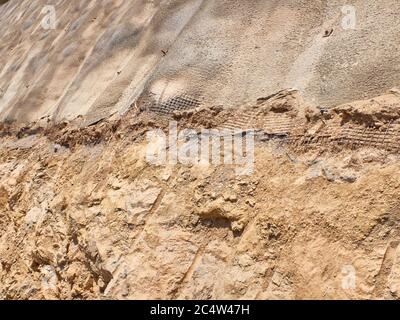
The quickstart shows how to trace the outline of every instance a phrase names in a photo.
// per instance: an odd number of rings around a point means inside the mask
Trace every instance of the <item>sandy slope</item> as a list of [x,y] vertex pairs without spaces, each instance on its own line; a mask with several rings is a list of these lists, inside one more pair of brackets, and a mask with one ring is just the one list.
[[[399,246],[399,137],[400,133],[399,97],[396,90],[375,99],[338,106],[323,116],[307,107],[297,109],[301,103],[293,93],[287,92],[253,106],[241,108],[234,114],[215,107],[184,114],[175,114],[181,127],[200,129],[238,124],[237,119],[255,109],[259,116],[253,125],[266,133],[256,139],[254,174],[238,177],[235,166],[223,165],[200,166],[196,165],[156,166],[148,164],[145,157],[148,146],[144,133],[153,128],[168,128],[169,118],[154,119],[154,114],[131,112],[121,121],[107,121],[88,128],[79,128],[72,123],[53,126],[42,122],[23,127],[3,126],[0,146],[0,297],[10,299],[60,298],[65,299],[99,298],[164,299],[184,298],[199,299],[288,299],[377,298],[398,299],[400,295]],[[277,115],[292,121],[293,126],[268,121]]]
[[[2,119],[33,120],[49,114],[54,120],[70,119],[82,114],[92,121],[116,111],[124,112],[140,97],[155,103],[162,103],[184,94],[205,104],[209,103],[235,106],[281,90],[294,87],[302,91],[307,100],[315,104],[331,105],[376,95],[396,85],[399,79],[398,21],[397,14],[400,10],[400,4],[397,0],[373,1],[358,0],[352,2],[357,10],[357,30],[343,30],[341,7],[348,2],[337,0],[324,1],[206,0],[175,1],[167,0],[149,1],[135,0],[31,1],[12,0],[0,7],[0,114]],[[44,15],[40,13],[45,4],[54,4],[59,22],[55,30],[45,30],[39,25]],[[333,28],[331,37],[323,38],[324,32]]]
[[[184,0],[93,0],[71,1],[41,0],[25,1],[11,0],[0,7],[0,119],[0,143],[0,299],[182,298],[201,299],[286,299],[373,298],[400,299],[399,211],[400,93],[395,87],[400,79],[398,42],[400,2],[396,1],[354,0],[358,21],[356,30],[341,29],[341,5],[347,1]],[[236,165],[150,165],[144,155],[150,149],[144,135],[153,128],[167,130],[171,120],[178,121],[179,129],[240,129],[240,136],[250,137],[248,129],[256,129],[254,172],[247,176],[238,175]],[[43,30],[40,24],[44,4],[55,4],[59,24],[55,30]],[[317,110],[316,105],[333,108]],[[322,36],[333,28],[329,37]]]

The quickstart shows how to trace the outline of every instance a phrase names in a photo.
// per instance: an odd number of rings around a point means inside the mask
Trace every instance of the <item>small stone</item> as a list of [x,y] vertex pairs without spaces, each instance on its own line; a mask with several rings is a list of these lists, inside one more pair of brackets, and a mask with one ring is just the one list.
[[247,203],[250,207],[254,207],[256,203],[255,202],[254,200],[250,199],[248,200],[246,200],[246,205]]
[[357,177],[355,176],[349,175],[345,175],[340,177],[341,179],[342,180],[349,183],[353,183],[357,181]]
[[336,178],[334,174],[329,171],[328,169],[324,168],[323,167],[322,171],[326,179],[330,182],[335,182]]
[[161,178],[164,182],[168,182],[171,177],[171,172],[169,171],[164,171],[161,176]]
[[238,200],[237,196],[234,194],[225,194],[224,196],[224,200],[226,201],[233,202],[237,202]]

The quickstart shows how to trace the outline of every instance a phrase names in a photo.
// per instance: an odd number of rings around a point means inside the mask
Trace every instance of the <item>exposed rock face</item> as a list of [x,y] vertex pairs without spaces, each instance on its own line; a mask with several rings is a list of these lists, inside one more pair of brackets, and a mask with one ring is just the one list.
[[[343,299],[400,299],[400,111],[400,93],[395,87],[399,82],[399,0],[352,0],[352,8],[343,10],[348,1],[336,0],[217,0],[45,0],[0,0],[0,299]],[[146,136],[152,128],[171,133],[172,123],[179,129],[194,129],[176,141],[177,145],[193,147],[188,142],[215,138],[215,131],[245,139],[254,143],[254,150],[245,151],[252,166],[238,169],[238,163],[149,163],[148,152],[162,149],[162,143],[149,146]],[[354,9],[355,28],[343,27],[343,19]],[[237,160],[244,146],[230,144],[231,159]],[[222,150],[212,154],[220,158]],[[175,152],[169,144],[168,154]]]
[[[73,119],[84,114],[89,124],[116,112],[123,113],[139,98],[158,108],[170,107],[179,108],[209,104],[229,106],[252,102],[259,98],[287,88],[300,90],[308,101],[326,106],[372,97],[398,84],[400,79],[399,65],[400,55],[398,35],[400,31],[398,20],[400,2],[396,0],[352,0],[355,22],[354,29],[347,29],[348,2],[343,0],[325,0],[314,2],[307,0],[218,0],[157,0],[153,1],[135,0],[35,0],[29,1],[11,0],[0,6],[0,120],[34,121],[46,115],[57,121]],[[50,29],[51,16],[55,14],[55,27]]]
[[[297,106],[298,100],[281,96],[265,99],[257,105],[228,112],[218,108],[198,110],[181,116],[178,126],[198,129],[211,125],[215,128],[232,123],[248,112],[260,115],[252,118],[256,127],[264,123],[264,134],[256,139],[254,171],[252,175],[238,175],[233,165],[177,165],[153,166],[146,161],[147,143],[143,136],[150,128],[168,128],[168,119],[155,120],[147,113],[130,113],[123,120],[107,121],[88,128],[78,128],[72,123],[54,127],[40,122],[27,126],[3,125],[0,152],[0,299],[81,299],[104,298],[135,299],[211,299],[378,298],[399,299],[399,258],[399,189],[399,148],[389,142],[397,134],[399,117],[391,106],[400,103],[394,92],[376,99],[387,102],[379,107],[371,100],[338,107],[322,115],[314,110],[294,113],[288,101]],[[363,127],[359,136],[360,116],[366,110],[382,123],[373,128]],[[298,126],[284,128],[279,122],[273,127],[268,121],[276,115],[293,120]],[[383,132],[385,140],[377,140]]]

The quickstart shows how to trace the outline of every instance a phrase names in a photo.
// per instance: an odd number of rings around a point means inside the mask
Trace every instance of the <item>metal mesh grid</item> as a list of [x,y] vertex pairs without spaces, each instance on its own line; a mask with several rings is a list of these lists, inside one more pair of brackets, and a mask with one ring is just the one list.
[[363,147],[369,147],[387,150],[388,151],[400,152],[400,146],[399,142],[400,136],[400,123],[396,122],[388,124],[386,128],[379,129],[360,125],[351,125],[341,126],[338,124],[330,124],[318,131],[312,134],[304,132],[305,124],[281,114],[267,114],[257,113],[257,110],[248,110],[238,115],[234,115],[224,124],[223,128],[230,129],[240,129],[245,130],[249,129],[260,130],[268,136],[274,137],[278,136],[285,137],[285,141],[296,148],[304,148],[324,146],[339,146],[352,149]]
[[193,96],[186,94],[181,94],[183,95],[176,96],[170,99],[163,103],[159,103],[155,102],[149,103],[148,110],[161,115],[167,115],[171,114],[175,111],[182,111],[187,110],[194,109],[201,106],[201,99],[197,96]]

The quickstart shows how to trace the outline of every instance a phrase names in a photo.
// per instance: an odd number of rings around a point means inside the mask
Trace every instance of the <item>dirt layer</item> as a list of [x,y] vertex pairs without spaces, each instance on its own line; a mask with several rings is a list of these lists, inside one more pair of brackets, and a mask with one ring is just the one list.
[[[213,106],[161,116],[135,107],[122,119],[111,118],[83,128],[84,119],[54,124],[45,119],[27,124],[3,123],[1,128],[0,161],[0,299],[269,299],[400,299],[400,202],[399,111],[400,101],[395,89],[375,99],[355,102],[325,110],[306,106],[298,92],[287,90],[234,109]],[[171,121],[177,121],[180,128],[200,130],[205,128],[242,130],[244,136],[251,129],[255,131],[254,173],[238,176],[235,165],[151,165],[146,160],[146,132],[155,128],[167,130]]]

